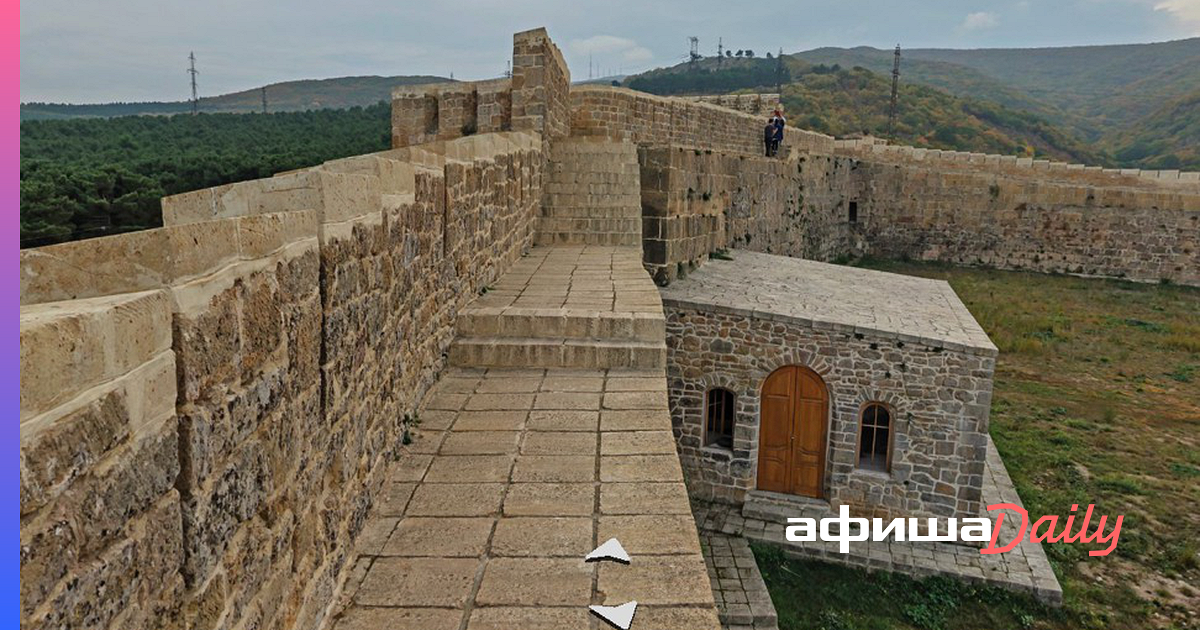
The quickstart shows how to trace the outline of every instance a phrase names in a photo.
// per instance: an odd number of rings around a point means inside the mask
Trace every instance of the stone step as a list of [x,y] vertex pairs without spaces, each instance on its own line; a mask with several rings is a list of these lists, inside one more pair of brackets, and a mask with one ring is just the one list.
[[559,205],[544,207],[541,214],[542,218],[628,218],[641,220],[640,208],[636,206],[590,206]]
[[828,501],[806,497],[753,490],[747,493],[742,510],[742,517],[786,524],[788,518],[800,517],[821,518],[835,515]]
[[614,141],[587,141],[581,142],[568,140],[553,140],[551,147],[551,157],[586,155],[590,157],[617,156],[624,158],[631,156],[636,159],[636,148],[633,144]]
[[534,244],[540,246],[547,246],[573,244],[614,246],[642,246],[641,232],[635,233],[624,232],[620,233],[591,233],[569,232],[546,232],[539,230],[535,235]]
[[618,233],[626,233],[640,237],[642,220],[638,217],[609,216],[609,217],[584,218],[558,217],[539,217],[537,227],[539,231],[552,232]]
[[653,342],[558,338],[472,337],[459,337],[450,346],[449,359],[450,365],[466,367],[519,367],[564,368],[665,368],[666,348],[664,341]]
[[558,201],[560,196],[571,197],[578,197],[585,200],[589,203],[616,203],[640,205],[641,201],[640,190],[630,188],[629,182],[567,182],[548,182],[543,189],[543,199],[550,201]]
[[617,312],[562,308],[478,308],[464,310],[456,321],[456,334],[461,337],[600,339],[618,341],[658,342],[665,338],[665,317],[660,313]]
[[641,212],[640,172],[636,147],[632,143],[593,138],[566,138],[552,142],[542,201],[542,212],[536,227],[535,245],[579,244],[625,246],[641,246]]

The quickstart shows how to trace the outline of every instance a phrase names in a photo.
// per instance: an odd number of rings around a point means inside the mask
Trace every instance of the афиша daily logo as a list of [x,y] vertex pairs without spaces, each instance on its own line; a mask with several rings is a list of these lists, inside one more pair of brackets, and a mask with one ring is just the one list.
[[[994,554],[1007,552],[1013,549],[1025,538],[1027,530],[1030,542],[1108,543],[1108,548],[1088,551],[1090,556],[1106,556],[1116,548],[1124,515],[1116,516],[1112,530],[1104,532],[1108,517],[1101,515],[1095,529],[1089,533],[1094,506],[1089,504],[1077,530],[1073,529],[1078,505],[1072,505],[1061,532],[1057,529],[1059,517],[1055,515],[1042,516],[1030,528],[1027,510],[1018,505],[1010,503],[998,503],[987,506],[988,513],[996,513],[995,526],[989,518],[947,518],[945,528],[941,527],[938,518],[927,518],[925,531],[921,531],[919,518],[895,518],[885,525],[883,519],[850,518],[848,505],[841,505],[837,518],[821,518],[819,524],[813,518],[789,518],[785,534],[788,541],[811,542],[819,538],[827,542],[838,542],[840,553],[849,553],[849,543],[866,541],[869,537],[872,541],[960,541],[989,542],[981,549],[980,554]],[[1009,512],[1020,514],[1021,522],[1016,536],[1002,546],[997,547],[1001,526]]]

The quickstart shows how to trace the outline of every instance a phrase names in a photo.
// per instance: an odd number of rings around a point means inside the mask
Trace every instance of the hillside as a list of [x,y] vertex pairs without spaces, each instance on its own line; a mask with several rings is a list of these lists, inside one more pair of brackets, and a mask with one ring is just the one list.
[[[1044,156],[1062,160],[1104,163],[1106,157],[1037,115],[974,98],[959,97],[922,85],[902,84],[896,130],[896,141],[917,146],[994,153]],[[838,136],[864,132],[881,136],[886,135],[890,93],[890,77],[862,68],[816,65],[785,56],[782,96],[793,125]],[[692,66],[685,64],[637,75],[626,81],[626,86],[660,94],[694,94],[776,90],[777,60],[759,59],[725,60],[719,67],[714,59],[707,59]]]
[[[339,109],[358,106],[365,107],[383,101],[390,101],[391,90],[397,86],[444,82],[451,80],[435,76],[419,75],[390,77],[370,76],[343,77],[327,79],[287,81],[266,86],[269,112],[303,111],[317,109]],[[135,115],[164,115],[191,112],[190,101],[93,104],[21,103],[21,121],[37,120],[83,118],[87,117],[96,118]],[[243,113],[262,112],[262,87],[211,97],[201,97],[198,110],[205,113]]]
[[[991,101],[1009,108],[1032,113],[1057,124],[1064,125],[1086,135],[1095,133],[1095,128],[1083,117],[1037,99],[1025,92],[973,68],[945,61],[910,58],[908,50],[902,52],[902,83],[922,85],[936,88],[957,96]],[[889,78],[893,67],[894,51],[867,47],[849,48],[821,48],[793,54],[788,56],[814,64],[837,65],[844,67],[863,67]]]
[[[1186,169],[1200,169],[1193,137],[1173,137],[1164,129],[1185,129],[1200,124],[1200,109],[1190,97],[1200,91],[1200,37],[1169,42],[1147,44],[1026,49],[980,49],[976,50],[914,49],[903,51],[902,82],[931,86],[959,96],[990,101],[1043,118],[1059,126],[1065,132],[1095,144],[1099,150],[1114,154],[1122,166],[1151,168],[1174,164]],[[797,53],[793,57],[813,63],[864,67],[883,74],[890,73],[894,51],[860,47],[848,49],[824,48]]]
[[1150,169],[1171,169],[1200,170],[1200,90],[1176,99],[1135,124],[1129,131],[1112,137],[1110,141],[1116,157],[1123,162]]
[[1065,110],[1073,110],[1105,124],[1129,124],[1156,111],[1165,103],[1200,89],[1200,37],[1161,43],[1051,48],[955,50],[939,49],[915,49],[904,52],[908,58],[952,63],[971,68],[1028,94],[1038,100]]

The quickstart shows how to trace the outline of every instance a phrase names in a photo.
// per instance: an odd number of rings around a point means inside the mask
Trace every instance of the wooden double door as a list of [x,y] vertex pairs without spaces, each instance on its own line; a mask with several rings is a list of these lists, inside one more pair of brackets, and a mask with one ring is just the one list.
[[799,495],[816,498],[823,498],[828,415],[828,391],[820,376],[810,369],[799,366],[785,366],[772,373],[762,386],[757,484],[759,490]]

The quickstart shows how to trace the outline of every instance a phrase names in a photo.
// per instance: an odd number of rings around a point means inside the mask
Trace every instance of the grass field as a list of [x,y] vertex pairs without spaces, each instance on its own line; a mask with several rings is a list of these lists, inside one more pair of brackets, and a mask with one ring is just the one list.
[[1071,504],[1096,504],[1096,514],[1125,515],[1118,546],[1108,557],[1090,557],[1081,545],[1049,544],[1044,546],[1064,589],[1065,605],[1059,610],[1044,608],[1029,598],[940,579],[922,581],[786,559],[766,548],[756,550],[784,628],[883,629],[1035,628],[1200,629],[1200,359],[1200,289],[912,263],[869,261],[863,265],[893,272],[948,280],[999,349],[990,431],[1031,517],[1067,513]]

